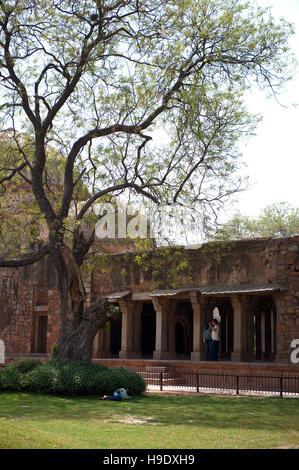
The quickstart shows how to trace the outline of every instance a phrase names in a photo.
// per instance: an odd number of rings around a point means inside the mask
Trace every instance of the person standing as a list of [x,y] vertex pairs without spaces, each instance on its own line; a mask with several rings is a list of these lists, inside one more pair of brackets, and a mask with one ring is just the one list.
[[211,347],[212,357],[212,361],[218,361],[219,349],[219,336],[220,338],[219,331],[219,325],[217,320],[215,319],[213,319],[211,323],[212,332],[211,333],[212,342]]
[[211,345],[212,341],[211,334],[212,334],[211,321],[209,321],[204,329],[203,334],[203,342],[205,345],[205,351],[206,355],[205,357],[206,361],[210,361],[211,359]]

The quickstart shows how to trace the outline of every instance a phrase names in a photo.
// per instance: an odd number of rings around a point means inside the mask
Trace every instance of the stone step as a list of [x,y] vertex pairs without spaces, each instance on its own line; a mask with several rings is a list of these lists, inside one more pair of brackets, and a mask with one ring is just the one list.
[[173,367],[169,366],[145,366],[145,370],[147,371],[158,372],[166,372],[173,371]]
[[[139,372],[139,373],[148,384],[157,385],[161,384],[161,372],[163,372],[162,377],[162,384],[165,385],[175,385],[184,384],[184,379],[178,375],[174,376],[173,371],[169,370],[167,372],[159,370],[156,369],[158,368],[151,368],[153,369],[149,370]],[[166,369],[168,368],[164,368],[162,369]]]
[[[164,378],[163,376],[162,383],[163,386],[172,385],[182,385],[184,384],[184,380],[178,377],[174,377]],[[154,378],[152,377],[142,376],[145,381],[147,384],[156,385],[160,385],[161,382],[159,377]]]
[[[166,382],[164,381],[163,380],[162,385],[163,387],[172,386],[183,386],[185,385],[184,381],[181,381],[177,379],[173,380],[170,380]],[[161,384],[161,383],[157,381],[153,381],[149,380],[148,382],[147,380],[145,381],[147,385],[151,385],[160,386]]]

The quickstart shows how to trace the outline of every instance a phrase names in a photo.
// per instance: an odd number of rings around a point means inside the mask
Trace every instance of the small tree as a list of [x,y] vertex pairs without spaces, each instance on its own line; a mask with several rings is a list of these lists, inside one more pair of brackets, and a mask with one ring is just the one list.
[[[48,231],[47,242],[38,244],[33,251],[25,250],[24,256],[0,259],[0,267],[16,267],[33,263],[48,255],[56,269],[61,300],[61,322],[59,338],[59,358],[90,358],[94,336],[107,317],[107,302],[102,298],[84,310],[85,294],[81,273],[83,262],[94,240],[94,229],[87,236],[83,229],[94,202],[114,196],[133,194],[157,203],[197,204],[205,221],[210,211],[214,212],[230,195],[243,188],[243,182],[235,176],[240,160],[237,145],[239,140],[252,133],[258,117],[248,115],[242,103],[243,94],[253,80],[275,92],[290,76],[291,62],[287,44],[293,28],[282,19],[275,23],[269,12],[242,0],[186,0],[182,2],[167,0],[0,0],[0,109],[4,136],[10,128],[14,139],[11,149],[1,153],[0,181],[4,192],[16,177],[22,178],[29,187],[40,216],[45,222]],[[46,183],[50,157],[49,147],[54,147],[62,158],[62,183],[53,187]],[[84,204],[76,205],[76,189],[80,182],[88,191]],[[20,145],[16,140],[19,134],[27,135],[33,146]],[[160,129],[167,134],[166,145],[160,143],[161,135],[153,132]],[[70,214],[74,223],[71,231],[67,225]]]

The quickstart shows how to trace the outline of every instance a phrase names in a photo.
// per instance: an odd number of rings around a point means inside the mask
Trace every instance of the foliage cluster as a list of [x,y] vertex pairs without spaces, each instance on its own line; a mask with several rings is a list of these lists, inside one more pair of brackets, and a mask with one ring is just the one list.
[[237,214],[220,228],[212,237],[212,238],[220,240],[228,240],[249,238],[272,237],[287,237],[299,234],[299,207],[293,207],[286,202],[280,202],[278,203],[274,203],[264,208],[260,215],[256,217],[250,217],[238,214]]
[[185,278],[192,279],[192,274],[191,267],[184,247],[175,246],[171,247],[161,247],[150,251],[146,250],[135,253],[134,260],[137,265],[141,266],[144,271],[149,273],[151,277],[151,284],[153,288],[176,288],[180,283],[180,277],[184,276]]
[[112,394],[115,389],[122,387],[130,387],[134,395],[139,394],[145,391],[146,385],[142,377],[135,372],[123,367],[113,368],[109,369],[105,366],[93,363],[89,361],[51,361],[47,363],[38,360],[30,359],[15,361],[0,371],[0,392],[9,391],[21,391],[72,396],[90,394],[88,395],[98,394],[96,395]]

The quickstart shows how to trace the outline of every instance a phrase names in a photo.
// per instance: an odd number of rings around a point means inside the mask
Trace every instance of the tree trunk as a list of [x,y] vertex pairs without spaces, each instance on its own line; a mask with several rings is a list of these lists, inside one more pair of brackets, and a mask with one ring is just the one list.
[[93,343],[95,336],[101,327],[106,323],[109,318],[109,313],[108,309],[109,305],[107,301],[104,297],[100,297],[96,302],[84,311],[82,319],[78,327],[65,335],[62,327],[60,331],[58,359],[79,360],[91,360]]
[[55,250],[54,259],[55,264],[58,274],[58,285],[61,297],[61,312],[60,327],[58,343],[58,359],[81,360],[91,360],[93,343],[95,336],[101,327],[106,323],[109,318],[109,304],[105,297],[101,296],[90,307],[85,308],[86,295],[79,266],[78,266],[72,253],[68,247],[64,245],[58,250]]

